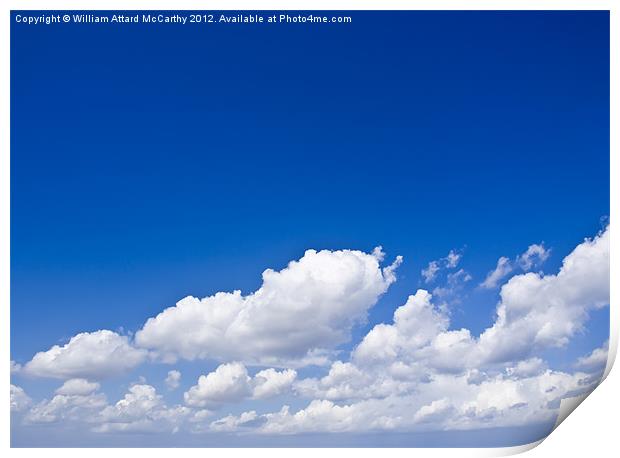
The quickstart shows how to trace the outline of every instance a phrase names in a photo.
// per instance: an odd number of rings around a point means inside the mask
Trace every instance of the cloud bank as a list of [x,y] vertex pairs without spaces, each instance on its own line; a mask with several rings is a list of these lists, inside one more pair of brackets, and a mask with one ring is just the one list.
[[[147,321],[134,340],[107,330],[78,334],[67,343],[36,354],[17,374],[65,379],[51,398],[35,403],[18,385],[11,385],[11,410],[27,424],[75,422],[99,433],[174,432],[184,429],[196,433],[296,434],[310,432],[419,431],[509,427],[554,420],[561,400],[592,390],[599,381],[607,360],[608,343],[575,360],[573,373],[554,370],[540,355],[548,349],[565,347],[575,335],[584,331],[591,312],[609,305],[609,228],[586,240],[565,257],[557,274],[526,272],[514,276],[501,285],[493,322],[476,336],[468,328],[452,329],[449,309],[436,302],[438,296],[420,288],[395,310],[391,322],[375,324],[347,354],[333,351],[349,338],[354,325],[365,322],[368,311],[393,282],[400,258],[387,267],[380,267],[384,254],[378,249],[369,254],[358,251],[309,251],[280,271],[265,270],[261,287],[252,294],[218,293],[203,299],[188,297]],[[222,363],[184,390],[181,403],[169,405],[153,386],[141,382],[130,386],[122,399],[109,404],[97,380],[123,373],[146,361],[174,361],[179,358],[216,360]],[[527,271],[547,259],[549,251],[541,245],[532,245],[513,262],[505,258],[512,272],[516,265]],[[320,375],[301,377],[294,368],[319,362],[328,364]],[[472,277],[462,268],[446,277],[452,291]],[[181,372],[171,369],[162,384],[171,391],[181,387]],[[455,269],[461,257],[455,253],[444,258],[445,265]],[[295,410],[282,402],[293,397],[302,401]],[[243,407],[277,404],[276,409]],[[497,274],[497,283],[508,276]]]

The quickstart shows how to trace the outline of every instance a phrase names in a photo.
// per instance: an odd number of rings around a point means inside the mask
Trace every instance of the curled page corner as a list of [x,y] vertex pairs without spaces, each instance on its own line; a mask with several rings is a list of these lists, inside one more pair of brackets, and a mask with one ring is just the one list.
[[558,416],[555,423],[553,429],[550,434],[581,404],[593,391],[593,390],[584,393],[573,397],[562,399],[560,405]]
[[610,341],[608,351],[607,361],[604,372],[601,377],[601,379],[597,385],[591,390],[576,396],[567,398],[561,400],[559,411],[555,424],[550,434],[592,393],[606,378],[610,372],[614,364],[617,351],[617,339],[615,335],[612,335]]
[[602,377],[601,382],[605,380],[610,372],[614,364],[616,357],[617,353],[618,341],[618,337],[616,332],[611,332],[610,328],[610,337],[608,347],[607,361],[604,373]]
[[529,451],[535,448],[543,442],[547,437],[540,439],[530,443],[517,446],[500,448],[492,449],[498,452],[493,456],[512,456],[524,453]]

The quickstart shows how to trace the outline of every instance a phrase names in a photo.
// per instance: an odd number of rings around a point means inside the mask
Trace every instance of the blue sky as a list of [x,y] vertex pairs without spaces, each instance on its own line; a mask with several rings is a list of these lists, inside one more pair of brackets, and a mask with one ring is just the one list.
[[[564,259],[586,238],[604,230],[609,212],[609,15],[603,12],[354,12],[352,24],[300,25],[78,25],[28,26],[11,23],[11,358],[25,366],[35,353],[66,343],[78,333],[109,329],[132,340],[148,319],[188,295],[203,297],[239,289],[244,296],[260,288],[264,269],[282,270],[309,249],[371,251],[380,245],[385,253],[384,267],[403,255],[396,279],[367,309],[367,321],[351,326],[351,338],[335,345],[344,359],[378,323],[391,323],[395,309],[419,288],[432,289],[447,285],[447,275],[463,269],[472,279],[458,284],[446,302],[452,330],[468,328],[475,337],[494,324],[500,286],[512,275],[525,275],[516,258],[535,243],[551,251],[534,270],[556,275]],[[207,358],[173,363],[146,362],[101,383],[101,389],[113,405],[141,375],[171,404],[184,402],[183,393],[226,360]],[[604,344],[608,336],[608,308],[595,307],[565,345],[540,348],[536,353],[552,370],[572,372],[576,360]],[[264,401],[247,401],[220,407],[210,420],[254,409],[260,414],[279,411],[285,399],[294,411],[309,403],[292,395]],[[62,381],[17,372],[12,378],[36,403],[51,396]],[[453,250],[461,255],[458,266],[442,269],[429,285],[420,273],[432,260],[440,260]],[[479,287],[502,255],[508,257],[514,269],[493,289]],[[162,379],[174,368],[182,373],[181,388],[168,394]],[[325,376],[329,366],[296,367],[298,379]],[[32,438],[36,427],[15,422],[16,429]],[[246,364],[250,375],[267,366]]]

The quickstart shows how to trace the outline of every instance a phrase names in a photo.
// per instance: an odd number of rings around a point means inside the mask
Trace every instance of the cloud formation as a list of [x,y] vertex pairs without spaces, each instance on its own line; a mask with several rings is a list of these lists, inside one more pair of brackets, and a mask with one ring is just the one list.
[[141,364],[147,358],[147,351],[133,346],[127,337],[108,330],[100,330],[91,333],[85,332],[72,337],[68,343],[62,346],[56,345],[46,351],[37,353],[24,367],[23,371],[29,375],[62,379],[81,378],[96,380],[121,374]]
[[31,405],[32,401],[31,399],[25,392],[21,387],[11,384],[10,387],[10,408],[11,412],[20,412],[26,409]]
[[490,289],[496,288],[502,279],[503,280],[513,270],[513,266],[508,258],[503,256],[498,259],[497,264],[494,270],[490,271],[487,275],[484,281],[479,285],[483,288]]
[[180,385],[181,373],[177,370],[173,370],[169,371],[165,380],[165,383],[169,390],[173,390],[177,389]]
[[96,391],[101,387],[99,383],[90,382],[84,379],[70,379],[65,382],[61,387],[56,390],[56,394],[69,396],[76,395],[83,396],[88,395]]
[[[353,325],[364,321],[367,311],[395,279],[394,270],[400,261],[381,269],[383,254],[379,249],[368,255],[354,250],[309,252],[280,272],[266,271],[260,289],[246,297],[238,293],[220,293],[201,300],[189,298],[146,322],[143,336],[132,343],[129,338],[107,330],[78,334],[66,344],[37,354],[19,373],[66,379],[50,399],[35,403],[17,385],[11,385],[11,410],[26,423],[73,422],[99,433],[174,432],[182,428],[195,433],[220,432],[249,432],[259,434],[293,434],[314,432],[419,431],[507,427],[554,420],[561,400],[594,389],[607,362],[607,343],[575,361],[573,373],[559,372],[539,356],[545,350],[564,346],[583,329],[591,311],[609,305],[609,228],[583,242],[564,258],[561,269],[555,274],[528,272],[513,276],[501,286],[494,320],[477,336],[468,329],[451,329],[450,314],[429,291],[419,289],[394,311],[391,322],[374,325],[348,355],[334,352],[339,342],[348,339]],[[130,386],[123,398],[109,405],[96,380],[134,368],[148,357],[145,346],[162,358],[223,358],[242,355],[238,360],[230,359],[199,379],[183,396],[184,405],[168,406],[156,389],[142,381]],[[318,375],[299,378],[293,366],[279,369],[264,366],[266,361],[301,365],[318,355],[341,356]],[[509,266],[529,269],[544,261],[550,252],[541,245],[532,245]],[[447,280],[455,289],[471,278],[456,262]],[[179,387],[181,373],[170,369],[164,383],[171,390]],[[292,397],[304,400],[293,409],[280,401]],[[145,345],[161,338],[172,339],[170,345]],[[265,398],[278,403],[275,408],[265,408]],[[231,343],[239,344],[233,349],[224,348]],[[254,372],[253,365],[264,365]]]
[[422,275],[426,284],[433,282],[436,278],[438,273],[443,269],[452,269],[456,268],[462,257],[462,252],[452,249],[447,256],[437,260],[430,261],[426,268],[421,271],[421,275]]
[[517,266],[526,272],[543,264],[550,256],[551,250],[545,248],[544,243],[539,244],[531,244],[525,252],[517,256],[513,263],[509,258],[503,256],[498,259],[496,268],[488,273],[486,278],[480,285],[481,288],[488,289],[493,289],[497,287],[504,278],[514,271]]
[[308,250],[300,260],[290,262],[288,266],[280,271],[268,269],[263,273],[263,283],[255,293],[244,296],[238,291],[231,293],[220,292],[202,299],[188,296],[148,321],[136,335],[136,345],[155,351],[164,360],[172,361],[179,357],[191,360],[207,358],[223,361],[237,360],[249,364],[276,365],[301,365],[325,362],[324,354],[349,339],[352,327],[366,320],[367,312],[395,280],[395,270],[401,261],[400,257],[390,266],[383,268],[379,265],[384,253],[376,250],[371,254],[351,250],[329,251]]
[[296,371],[290,369],[278,371],[272,368],[260,371],[254,377],[250,377],[245,366],[239,362],[234,362],[220,365],[211,373],[199,377],[197,384],[184,393],[184,400],[187,405],[197,407],[206,407],[214,409],[226,403],[236,403],[248,398],[259,399],[268,398],[282,394],[290,388],[297,375]]

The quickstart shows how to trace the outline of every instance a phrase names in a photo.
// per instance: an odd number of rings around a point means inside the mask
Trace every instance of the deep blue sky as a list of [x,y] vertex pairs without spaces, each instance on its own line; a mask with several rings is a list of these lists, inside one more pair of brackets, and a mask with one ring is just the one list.
[[[310,248],[350,248],[367,250],[382,244],[390,260],[399,253],[405,257],[399,280],[370,315],[370,323],[386,320],[420,284],[420,268],[454,248],[465,248],[464,264],[479,283],[501,255],[513,257],[541,240],[554,250],[547,267],[551,273],[582,238],[596,234],[609,210],[609,23],[607,12],[471,12],[351,13],[352,24],[300,25],[107,25],[11,26],[11,354],[19,363],[77,333],[105,328],[135,331],[148,318],[188,294],[199,296],[236,289],[248,293],[260,285],[260,273],[269,266],[278,270]],[[477,332],[492,323],[496,295],[480,292],[453,314],[455,327],[466,326]],[[574,353],[583,355],[606,337],[606,315],[593,320],[594,331]]]

